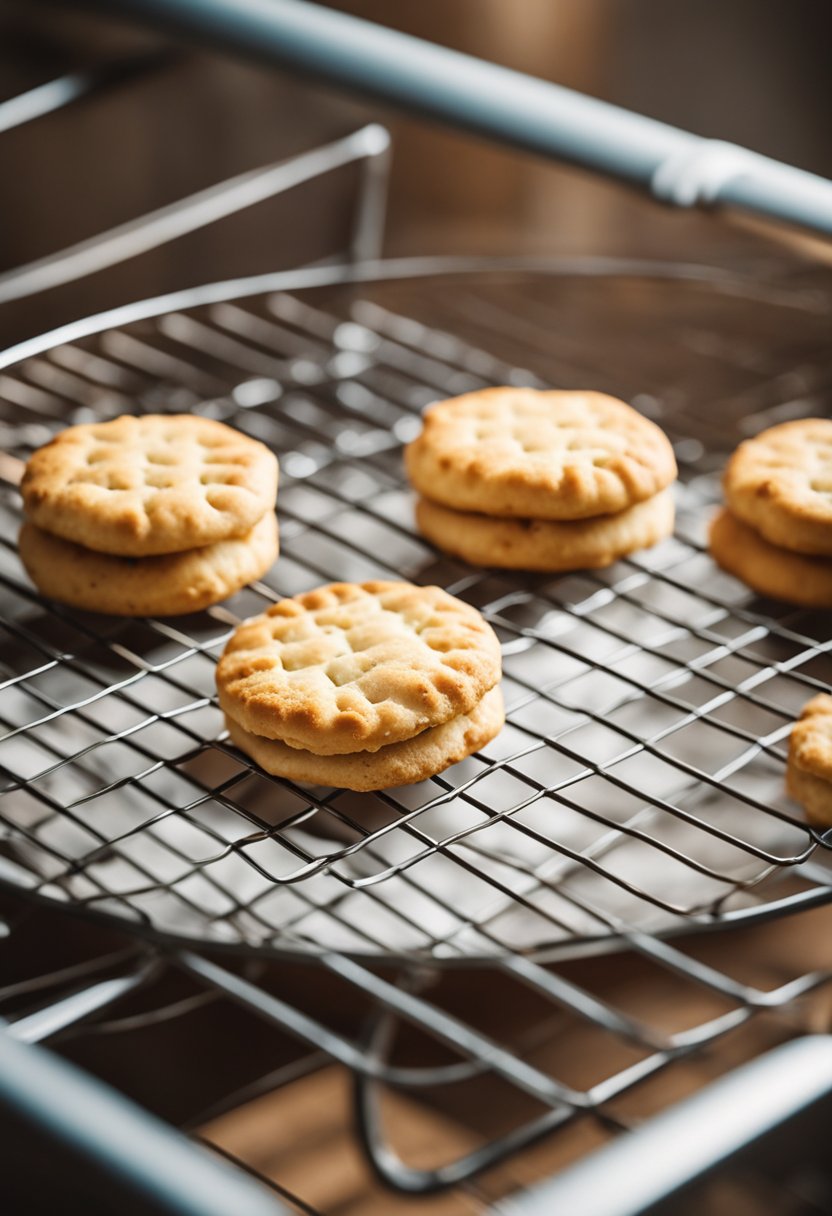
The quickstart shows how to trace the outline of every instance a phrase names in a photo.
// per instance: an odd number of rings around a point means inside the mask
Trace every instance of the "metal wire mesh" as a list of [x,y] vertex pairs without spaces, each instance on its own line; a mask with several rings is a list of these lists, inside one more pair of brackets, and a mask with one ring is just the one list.
[[[497,273],[296,294],[274,293],[168,313],[45,351],[3,374],[5,443],[21,457],[63,425],[131,410],[199,410],[263,439],[280,454],[282,556],[266,580],[212,611],[182,620],[124,621],[95,617],[43,602],[29,587],[14,553],[19,497],[10,489],[3,500],[2,801],[8,875],[40,893],[126,916],[175,935],[289,950],[330,950],[451,960],[543,950],[634,928],[665,931],[759,908],[827,881],[805,865],[820,839],[783,795],[783,743],[799,706],[828,678],[829,618],[759,600],[711,565],[701,541],[725,449],[744,432],[818,407],[802,394],[828,372],[810,334],[822,330],[823,302],[809,290],[766,289],[706,276],[670,279],[640,273],[538,276]],[[508,726],[483,753],[418,786],[371,795],[303,788],[261,774],[222,740],[213,695],[213,663],[236,620],[321,581],[380,576],[437,582],[478,606],[503,639]],[[413,531],[399,455],[427,401],[495,382],[577,385],[589,382],[632,399],[670,431],[683,471],[676,539],[600,572],[547,579],[476,570],[437,555]],[[786,380],[803,392],[785,404],[776,395]]]

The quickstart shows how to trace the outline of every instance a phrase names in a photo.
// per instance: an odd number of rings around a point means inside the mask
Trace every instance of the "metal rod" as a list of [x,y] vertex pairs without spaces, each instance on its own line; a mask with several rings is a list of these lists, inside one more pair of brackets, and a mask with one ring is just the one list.
[[369,124],[342,138],[282,162],[243,173],[106,231],[63,250],[0,274],[0,305],[54,288],[99,272],[161,246],[329,172],[360,160],[373,164],[372,176],[366,177],[360,199],[350,254],[372,256],[379,253],[379,233],[383,218],[389,134],[379,124]]
[[145,965],[133,972],[96,983],[84,989],[74,992],[60,1000],[25,1016],[10,1024],[9,1033],[22,1042],[31,1043],[42,1042],[115,1002],[142,984],[152,969]]
[[[561,1174],[512,1197],[511,1212],[516,1216],[547,1216],[551,1213],[579,1213],[583,1216],[639,1216],[647,1212],[669,1212],[677,1209],[673,1197],[688,1185],[755,1144],[765,1153],[766,1139],[799,1113],[806,1119],[822,1117],[821,1101],[832,1090],[832,1039],[827,1035],[812,1035],[787,1044],[745,1065],[645,1124],[634,1136],[623,1139],[588,1157]],[[796,1126],[778,1140],[778,1154],[792,1158],[791,1175],[798,1176],[795,1158],[798,1133]],[[776,1196],[776,1181],[766,1174],[766,1184]],[[748,1159],[741,1164],[749,1170]]]
[[620,179],[645,189],[662,202],[685,207],[725,205],[832,235],[832,182],[723,141],[706,139],[559,86],[302,0],[107,0],[107,14],[116,11],[228,51],[239,52],[265,62],[321,78],[369,96],[515,146]]
[[29,122],[48,113],[55,111],[87,94],[92,87],[92,79],[89,73],[78,73],[69,74],[46,83],[8,100],[0,103],[0,132],[4,132]]
[[201,1149],[105,1085],[43,1049],[18,1043],[0,1024],[0,1117],[23,1126],[31,1144],[41,1145],[44,1168],[48,1170],[52,1146],[56,1141],[64,1149],[63,1168],[70,1178],[67,1193],[75,1193],[71,1180],[83,1178],[85,1193],[94,1187],[108,1210],[152,1211],[160,1216],[277,1216],[288,1211],[284,1204],[258,1184]]
[[89,70],[73,72],[47,82],[0,103],[0,134],[51,113],[92,94],[102,88],[129,82],[137,76],[166,67],[173,60],[169,54],[151,53],[114,61]]

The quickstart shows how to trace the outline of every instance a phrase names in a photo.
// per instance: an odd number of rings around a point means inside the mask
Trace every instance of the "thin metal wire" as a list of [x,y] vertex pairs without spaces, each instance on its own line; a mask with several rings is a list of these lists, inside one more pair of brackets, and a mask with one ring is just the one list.
[[275,1180],[256,1169],[236,1155],[202,1135],[193,1135],[193,1139],[224,1159],[230,1162],[251,1176],[291,1204],[293,1209],[303,1216],[321,1216],[320,1212]]

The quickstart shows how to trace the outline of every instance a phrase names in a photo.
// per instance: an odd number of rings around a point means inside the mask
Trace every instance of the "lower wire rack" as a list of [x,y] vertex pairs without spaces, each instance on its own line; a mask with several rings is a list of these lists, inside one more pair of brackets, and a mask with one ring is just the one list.
[[[40,343],[0,374],[4,447],[21,459],[63,425],[144,410],[204,412],[269,443],[281,458],[281,558],[264,581],[204,614],[172,620],[111,620],[43,601],[29,586],[14,550],[20,499],[12,486],[2,493],[0,768],[0,880],[36,898],[109,920],[161,944],[192,978],[323,1049],[357,1073],[360,1122],[379,1171],[403,1189],[424,1190],[455,1182],[582,1113],[606,1111],[617,1096],[764,1010],[786,1009],[827,982],[822,967],[762,985],[700,959],[677,935],[747,925],[828,902],[832,892],[824,838],[784,795],[787,732],[805,700],[829,685],[830,616],[758,599],[712,564],[703,543],[725,456],[740,438],[782,419],[825,411],[829,396],[828,318],[832,292],[824,277],[784,270],[767,283],[697,268],[589,262],[552,265],[416,265],[339,273],[352,281],[293,288],[283,274],[251,291],[203,289],[160,309],[135,307]],[[482,752],[422,785],[368,795],[304,787],[263,775],[223,739],[212,667],[235,623],[275,600],[329,580],[399,577],[441,585],[480,608],[503,642],[507,728]],[[599,572],[530,577],[474,569],[437,553],[415,533],[400,455],[428,401],[497,383],[601,389],[630,400],[671,435],[682,472],[674,539]],[[420,1090],[477,1084],[487,1075],[521,1094],[536,1111],[447,1166],[409,1171],[383,1149],[377,1082]],[[622,996],[595,991],[592,952],[617,976],[663,975],[717,1001],[696,1024],[673,1030]],[[316,962],[315,975],[364,1001],[361,1029],[348,1031],[249,972],[274,958]],[[564,1016],[575,1021],[590,1057],[592,1035],[619,1046],[600,1076],[571,1082],[534,1061]],[[462,997],[480,986],[535,1009],[521,1031],[470,1009]]]

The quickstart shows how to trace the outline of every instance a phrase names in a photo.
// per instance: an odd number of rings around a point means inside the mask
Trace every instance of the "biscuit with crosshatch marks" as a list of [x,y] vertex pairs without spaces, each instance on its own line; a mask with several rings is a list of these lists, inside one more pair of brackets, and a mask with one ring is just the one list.
[[620,400],[595,392],[538,391],[530,388],[491,388],[440,402],[426,409],[422,433],[405,449],[406,470],[413,486],[427,498],[452,509],[502,517],[571,520],[619,512],[664,490],[676,477],[676,463],[670,443],[660,428]]
[[219,702],[226,714],[249,732],[322,755],[375,751],[470,712],[501,677],[501,654],[497,636],[476,609],[434,586],[420,587],[404,582],[371,581],[362,584],[334,583],[283,601],[239,627],[228,643],[216,670]]
[[263,738],[247,731],[226,714],[226,724],[231,740],[267,772],[290,780],[362,791],[392,788],[425,780],[481,749],[498,734],[504,723],[504,710],[501,690],[497,687],[488,692],[470,712],[428,729],[409,739],[383,746],[376,751],[323,756],[289,746],[277,740]]
[[771,543],[790,550],[811,555],[832,557],[832,419],[808,418],[777,425],[740,444],[727,465],[724,477],[725,499],[734,514],[752,527]]
[[727,509],[722,508],[710,525],[709,544],[711,555],[720,567],[737,577],[758,594],[809,608],[832,608],[832,559],[798,554],[771,544]]
[[654,545],[672,533],[674,521],[673,493],[669,489],[614,515],[571,521],[502,519],[445,508],[423,497],[416,503],[416,521],[421,533],[441,549],[472,564],[499,568],[551,572],[560,572],[608,566],[623,556]]
[[30,457],[20,485],[27,517],[44,530],[97,551],[120,556],[140,557],[178,552],[246,535],[275,504],[278,470],[275,455],[262,444],[220,422],[192,415],[124,415],[114,420],[68,427]]
[[52,535],[29,522],[24,524],[19,537],[19,555],[30,577],[44,595],[79,609],[113,615],[134,616],[170,616],[199,611],[225,599],[266,573],[278,556],[278,532],[275,514],[269,511],[245,537],[221,541],[184,552],[140,558],[129,558],[100,553]]
[[832,695],[821,693],[812,698],[802,709],[800,718],[793,728],[790,738],[790,757],[799,768],[832,783]]
[[786,773],[786,786],[791,797],[803,807],[809,821],[819,826],[832,827],[832,783],[816,776],[801,769],[789,760]]
[[803,707],[801,714],[790,735],[786,779],[787,789],[791,796],[803,806],[810,821],[825,827],[832,826],[832,696],[823,693],[815,696]]

